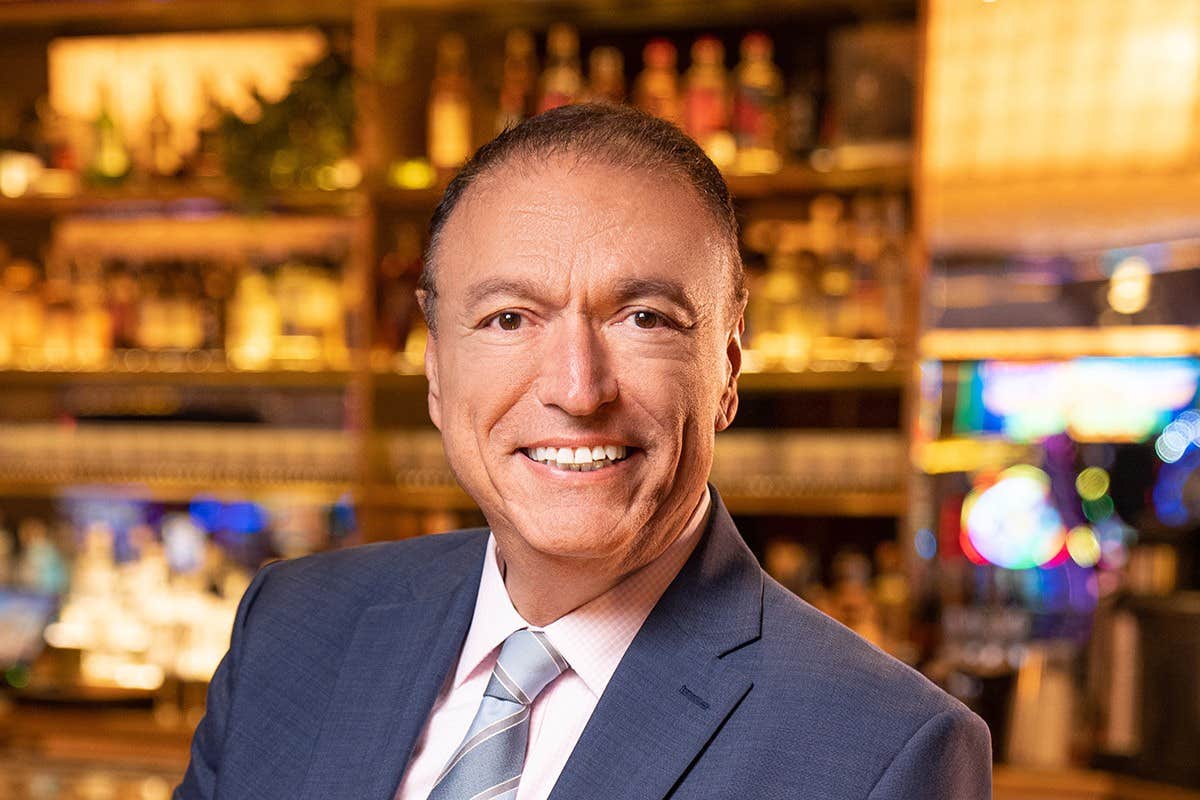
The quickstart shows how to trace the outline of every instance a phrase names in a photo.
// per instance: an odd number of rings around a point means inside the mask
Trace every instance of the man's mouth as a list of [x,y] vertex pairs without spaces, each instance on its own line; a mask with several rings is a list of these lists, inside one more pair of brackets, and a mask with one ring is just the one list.
[[584,472],[599,470],[609,467],[627,458],[633,448],[629,448],[623,445],[592,445],[594,446],[557,447],[553,446],[520,448],[521,453],[532,460],[563,470]]

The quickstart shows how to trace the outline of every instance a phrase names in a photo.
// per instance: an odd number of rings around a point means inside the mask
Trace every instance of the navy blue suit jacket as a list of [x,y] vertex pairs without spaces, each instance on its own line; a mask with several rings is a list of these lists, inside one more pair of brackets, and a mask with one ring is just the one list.
[[[990,797],[990,740],[984,722],[918,674],[806,604],[763,573],[714,490],[712,511],[703,537],[630,646],[602,696],[551,795],[551,800],[672,800],[802,798],[806,800],[977,800]],[[472,617],[488,532],[480,529],[353,548],[273,565],[261,570],[240,604],[230,647],[209,688],[207,713],[195,731],[189,767],[176,799],[390,800],[446,674],[454,667]]]

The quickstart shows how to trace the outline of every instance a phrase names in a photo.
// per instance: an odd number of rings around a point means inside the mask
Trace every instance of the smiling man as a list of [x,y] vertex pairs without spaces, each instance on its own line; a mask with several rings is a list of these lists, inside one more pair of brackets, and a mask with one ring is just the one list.
[[430,416],[441,431],[450,468],[486,516],[490,528],[345,550],[262,569],[240,606],[230,650],[210,686],[208,710],[194,737],[191,765],[175,797],[442,800],[785,798],[973,800],[990,796],[990,744],[984,723],[920,676],[792,596],[761,571],[708,480],[715,434],[729,426],[736,412],[745,293],[735,220],[724,180],[698,147],[672,126],[628,108],[588,105],[560,108],[529,120],[483,147],[449,186],[433,220],[420,301],[431,330],[426,357]]

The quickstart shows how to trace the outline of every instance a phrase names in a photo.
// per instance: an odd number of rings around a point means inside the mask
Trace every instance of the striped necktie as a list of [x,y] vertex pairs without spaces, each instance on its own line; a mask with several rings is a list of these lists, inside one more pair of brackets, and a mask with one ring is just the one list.
[[521,629],[510,635],[504,642],[477,713],[464,739],[442,772],[428,800],[515,800],[522,772],[528,742],[530,707],[543,688],[569,667],[567,663],[551,644],[543,632]]

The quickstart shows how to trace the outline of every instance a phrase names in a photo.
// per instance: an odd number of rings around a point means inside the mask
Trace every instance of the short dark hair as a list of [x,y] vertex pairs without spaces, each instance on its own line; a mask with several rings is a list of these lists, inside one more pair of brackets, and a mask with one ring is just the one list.
[[628,167],[675,177],[692,190],[717,223],[726,242],[732,286],[729,300],[731,307],[739,308],[746,296],[744,268],[738,245],[738,227],[730,193],[721,172],[694,141],[672,124],[632,108],[613,104],[588,103],[560,107],[543,113],[510,127],[479,149],[449,183],[431,219],[428,241],[419,286],[425,292],[422,310],[432,332],[436,329],[435,300],[436,253],[444,226],[468,189],[482,176],[518,159],[543,158],[556,154],[569,154],[616,166]]

